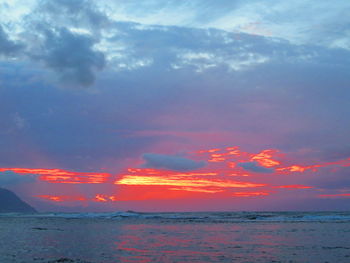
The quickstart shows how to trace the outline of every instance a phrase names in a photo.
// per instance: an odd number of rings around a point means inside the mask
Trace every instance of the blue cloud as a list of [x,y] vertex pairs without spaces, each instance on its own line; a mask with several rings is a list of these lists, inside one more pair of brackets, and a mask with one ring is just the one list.
[[20,51],[25,47],[20,43],[10,40],[9,36],[7,34],[4,30],[2,25],[0,23],[0,55],[9,56],[14,56]]
[[147,153],[142,156],[145,161],[145,162],[142,167],[152,168],[156,168],[173,170],[180,171],[186,171],[193,170],[204,167],[206,165],[205,162],[201,161],[197,161],[186,158],[179,156],[168,155],[149,153]]
[[256,162],[242,162],[244,163],[239,163],[238,165],[248,171],[250,171],[260,173],[271,173],[275,170],[271,168],[268,168],[261,166]]
[[53,69],[59,73],[63,81],[66,81],[80,84],[84,86],[89,86],[95,81],[94,71],[103,69],[105,65],[105,58],[103,53],[93,49],[94,41],[90,36],[82,34],[75,34],[64,28],[60,28],[52,30],[52,29],[45,30],[45,45],[42,53],[37,58],[43,61],[48,67]]

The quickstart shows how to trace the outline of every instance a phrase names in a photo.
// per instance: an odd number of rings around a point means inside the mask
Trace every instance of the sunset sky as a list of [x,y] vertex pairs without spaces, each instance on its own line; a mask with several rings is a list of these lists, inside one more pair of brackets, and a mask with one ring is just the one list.
[[0,0],[0,187],[12,190],[40,211],[218,211],[241,210],[350,210],[350,1],[339,0],[327,1],[295,0],[291,1],[195,0],[127,0],[100,1],[84,0]]

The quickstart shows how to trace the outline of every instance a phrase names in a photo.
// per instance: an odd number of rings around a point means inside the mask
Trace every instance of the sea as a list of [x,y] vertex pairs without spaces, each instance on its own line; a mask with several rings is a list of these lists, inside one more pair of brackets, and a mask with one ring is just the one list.
[[350,211],[332,212],[333,211],[311,212],[296,212],[292,211],[280,212],[251,212],[247,211],[237,212],[173,212],[153,213],[129,211],[121,212],[91,213],[44,213],[32,214],[8,213],[0,214],[0,217],[19,217],[42,218],[50,218],[54,217],[59,218],[88,218],[117,220],[128,219],[161,220],[166,220],[174,222],[188,222],[217,223],[252,222],[350,222]]
[[0,262],[43,263],[69,262],[74,263],[155,262],[236,262],[240,263],[259,262],[281,262],[350,263],[350,212],[249,212],[187,212],[147,213],[131,211],[109,213],[74,213],[0,214]]

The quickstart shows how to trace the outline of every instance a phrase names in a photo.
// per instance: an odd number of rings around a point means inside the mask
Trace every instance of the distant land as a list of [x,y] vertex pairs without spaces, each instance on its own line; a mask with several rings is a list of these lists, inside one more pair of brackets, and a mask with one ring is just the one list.
[[28,204],[21,200],[16,194],[9,190],[2,188],[0,188],[0,213],[10,213],[14,212],[25,213],[36,213],[37,211],[32,207]]

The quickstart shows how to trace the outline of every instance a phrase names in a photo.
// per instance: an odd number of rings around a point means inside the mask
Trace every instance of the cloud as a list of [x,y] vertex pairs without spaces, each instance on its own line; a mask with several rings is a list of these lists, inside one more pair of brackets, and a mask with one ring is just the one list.
[[[105,67],[105,55],[95,47],[101,41],[101,33],[108,24],[108,18],[95,6],[93,1],[87,0],[59,0],[55,1],[45,0],[40,0],[34,5],[28,13],[24,14],[16,21],[11,21],[7,23],[11,25],[11,38],[20,39],[27,44],[24,60],[30,64],[37,66],[35,62],[38,61],[42,62],[50,69],[55,71],[58,75],[63,84],[86,86],[91,86],[95,80],[95,72],[101,70]],[[8,39],[4,32],[0,29],[0,56],[2,51],[8,53],[16,53],[20,47],[20,45]],[[11,6],[9,12],[15,15],[16,6]]]
[[159,1],[161,0],[139,2],[141,1],[130,0],[132,1],[116,2],[111,1],[107,5],[106,11],[111,18],[120,21],[130,21],[150,25],[157,25],[176,26],[192,28],[214,28],[232,32],[243,32],[252,34],[279,38],[300,44],[313,44],[345,48],[349,49],[349,33],[344,29],[348,27],[348,21],[346,13],[350,5],[349,2],[340,0],[330,3],[326,1],[320,2],[316,7],[313,1],[309,0],[281,1],[273,0],[266,2],[257,0],[251,1],[244,1],[240,0],[230,1],[214,1],[210,0],[202,1],[195,0],[189,1]]
[[0,172],[0,186],[16,185],[18,184],[34,182],[36,181],[36,176],[34,175],[27,175],[23,176],[11,171],[3,171],[5,172]]
[[179,171],[183,171],[194,170],[206,166],[205,162],[201,161],[194,161],[194,160],[178,156],[167,155],[150,153],[147,153],[143,155],[143,159],[146,160],[142,167],[153,168],[166,169]]
[[[215,29],[196,29],[183,27],[163,26],[146,26],[141,24],[135,23],[118,22],[113,24],[115,33],[111,33],[111,37],[106,40],[109,52],[108,56],[111,58],[111,65],[117,69],[124,69],[134,70],[141,67],[165,68],[171,70],[177,70],[184,69],[199,73],[210,70],[239,71],[250,69],[270,61],[273,56],[277,56],[281,53],[276,50],[275,43],[267,41],[264,37],[254,36],[247,34],[237,34]],[[283,47],[287,49],[289,45]]]
[[[46,17],[37,17],[41,28],[28,28],[32,35],[38,37],[24,43],[37,47],[36,56],[50,66],[44,70],[32,61],[11,61],[1,65],[1,101],[0,123],[14,126],[13,117],[16,112],[30,125],[21,139],[19,133],[0,131],[1,136],[5,136],[0,148],[0,157],[4,164],[29,165],[36,157],[23,143],[39,145],[43,153],[63,164],[63,168],[99,167],[104,165],[104,160],[112,160],[116,168],[115,159],[130,158],[149,151],[150,147],[163,143],[173,143],[179,153],[192,143],[193,139],[182,140],[181,136],[137,138],[122,138],[116,131],[122,129],[133,131],[158,130],[168,129],[178,133],[191,131],[199,133],[225,130],[229,134],[234,134],[238,144],[245,146],[253,139],[252,145],[258,149],[268,144],[287,150],[303,147],[318,148],[326,142],[331,146],[343,145],[349,142],[347,128],[349,89],[348,66],[349,52],[302,45],[295,46],[286,41],[278,41],[256,35],[236,34],[220,30],[169,26],[147,26],[135,23],[115,23],[108,35],[102,35],[103,40],[90,33],[91,21],[83,12],[87,6],[78,5],[82,11],[66,7],[69,1],[51,1],[49,5],[55,5],[53,13],[46,6],[42,11]],[[49,73],[53,68],[65,81],[91,83],[96,73],[96,54],[100,54],[102,49],[109,63],[100,75],[96,93],[81,92],[77,94],[47,86],[53,76]],[[90,55],[87,61],[79,61],[78,52]],[[210,144],[215,137],[204,140],[198,137],[196,142]],[[81,79],[82,68],[87,68],[87,80]],[[76,40],[78,47],[74,46],[66,39]],[[87,42],[81,51],[80,42]],[[16,122],[17,127],[22,127],[21,122]],[[154,61],[149,64],[142,61]],[[125,69],[116,72],[116,68]]]
[[12,56],[16,55],[17,52],[23,48],[23,45],[9,39],[8,35],[7,34],[4,30],[2,26],[0,24],[0,55],[8,56]]
[[106,15],[98,9],[98,8],[94,3],[94,1],[88,0],[58,0],[54,1],[48,0],[43,0],[39,2],[36,11],[36,15],[39,16],[39,20],[44,20],[48,22],[52,25],[56,25],[79,28],[87,28],[94,31],[96,33],[108,23],[108,19]]
[[260,173],[272,173],[274,170],[270,168],[266,168],[261,166],[256,162],[242,162],[244,163],[239,163],[238,165],[248,171],[250,171]]
[[160,1],[161,0],[151,1],[144,1],[130,0],[128,1],[111,1],[104,3],[106,11],[111,18],[120,21],[130,21],[153,25],[172,25],[181,26],[202,27],[206,27],[209,21],[215,20],[221,17],[237,7],[242,0],[224,0],[220,1],[208,0],[203,1],[199,0],[184,0],[180,2],[176,0]]
[[36,58],[44,62],[47,66],[60,74],[62,80],[66,82],[86,86],[92,85],[95,80],[95,71],[103,69],[105,65],[105,58],[103,53],[94,49],[95,40],[87,34],[82,34],[74,33],[65,28],[58,28],[56,29],[48,29],[44,31],[45,39],[43,50]]

